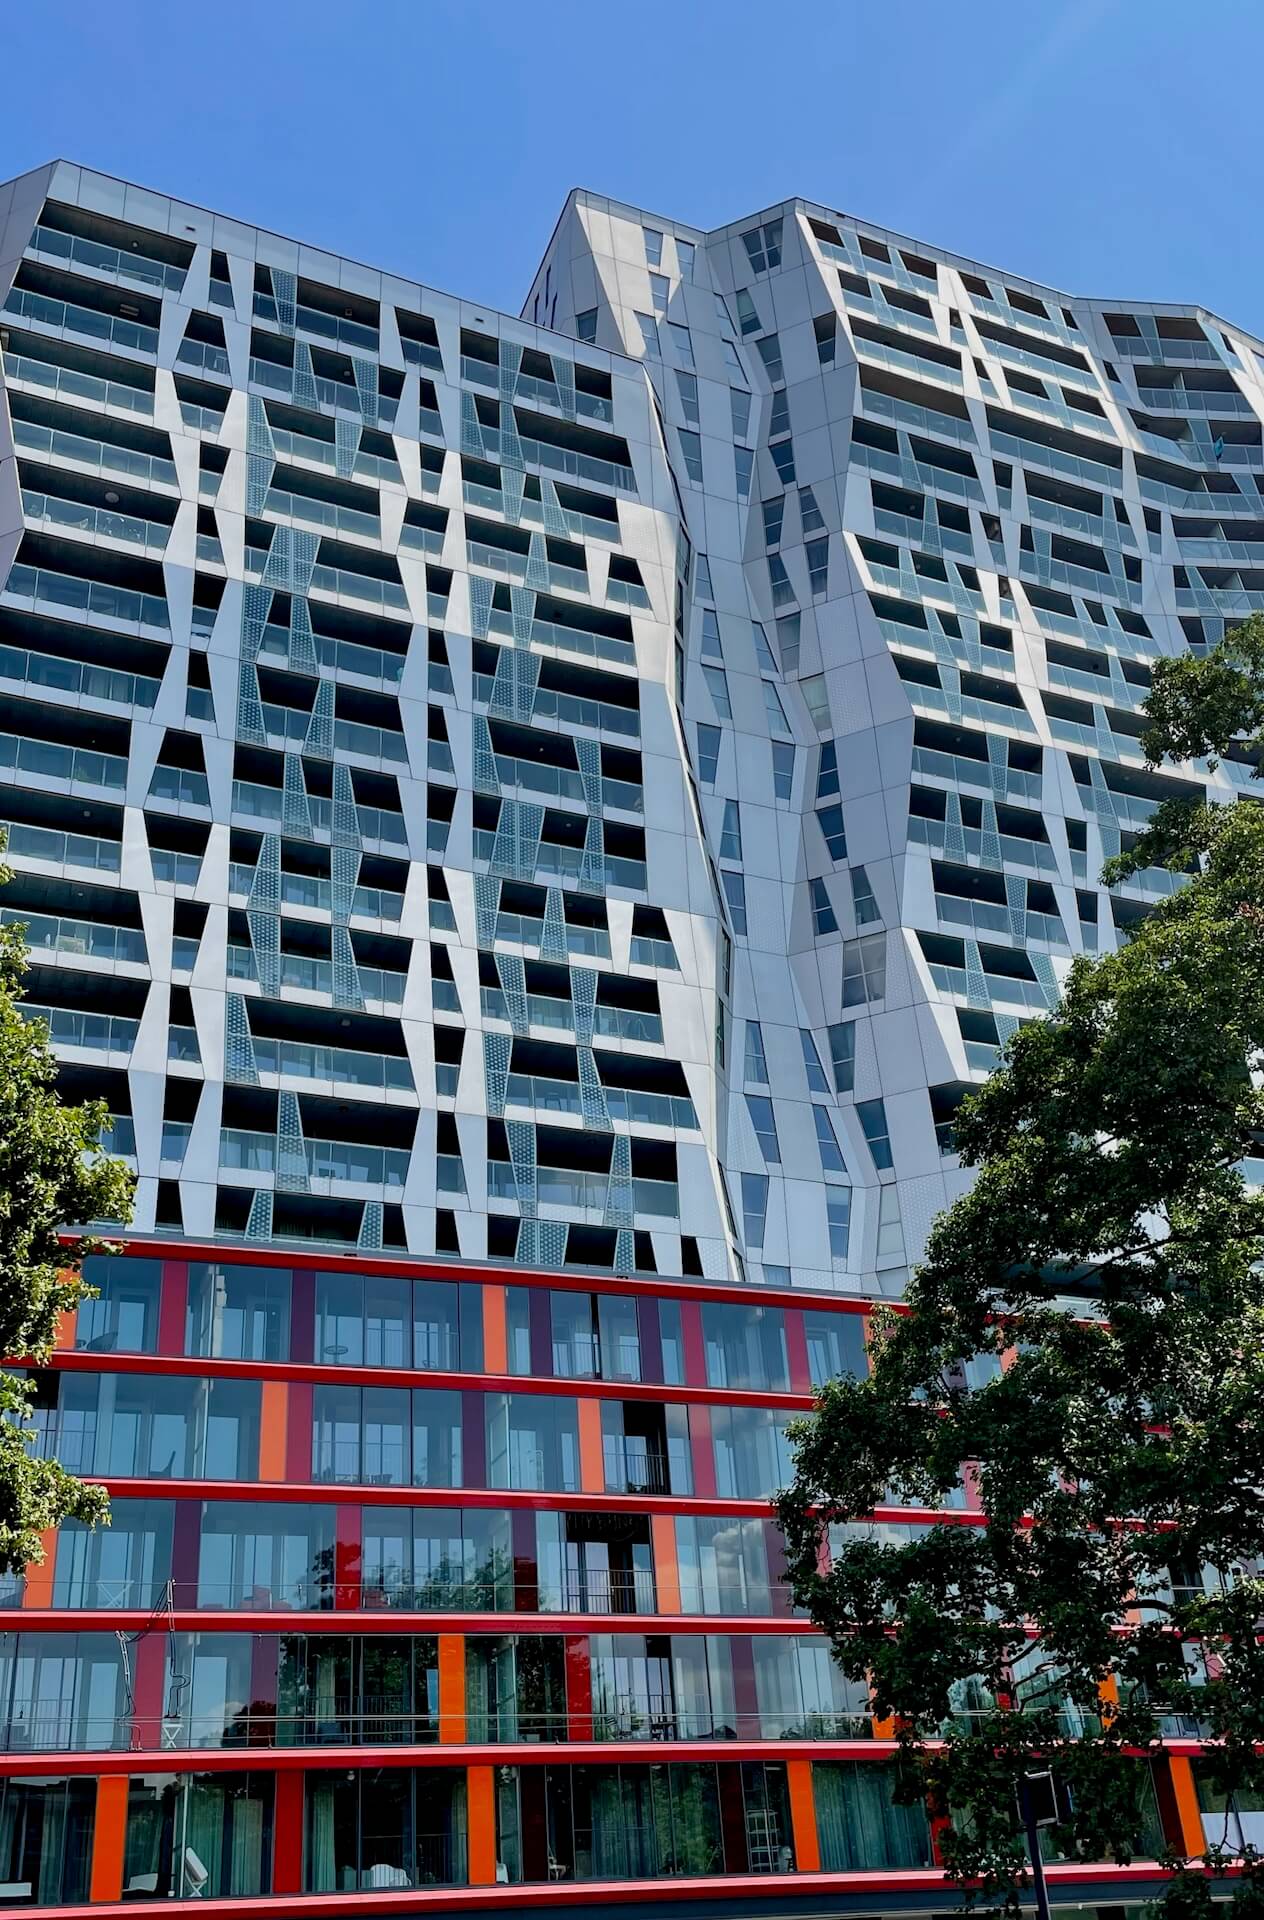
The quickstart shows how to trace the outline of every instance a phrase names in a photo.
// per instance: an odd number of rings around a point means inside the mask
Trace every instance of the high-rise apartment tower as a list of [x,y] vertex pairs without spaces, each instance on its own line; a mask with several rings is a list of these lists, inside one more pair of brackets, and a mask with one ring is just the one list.
[[[0,1905],[325,1913],[675,1906],[696,1916],[927,1913],[950,1904],[928,1818],[891,1800],[886,1728],[792,1608],[768,1498],[789,1476],[784,1429],[824,1377],[864,1367],[866,1304],[898,1294],[936,1212],[962,1190],[952,1114],[1014,1027],[1051,1007],[1072,956],[1120,941],[1174,879],[1151,871],[1107,897],[1095,876],[1168,793],[1233,794],[1248,768],[1148,770],[1138,745],[1151,661],[1211,641],[1264,597],[1264,348],[1203,310],[1072,298],[796,200],[711,234],[575,193],[518,319],[60,162],[0,188],[0,807],[13,874],[0,909],[30,930],[29,1012],[47,1020],[68,1096],[104,1095],[140,1181],[131,1237],[38,1380],[38,1445],[112,1489],[110,1529],[65,1528],[0,1599]],[[1147,1893],[1165,1837],[1201,1849],[1198,1767],[1175,1740],[1153,1760],[1150,1820],[1134,1868],[1052,1866],[1058,1903],[1113,1911]],[[873,1523],[897,1538],[931,1516],[886,1508]]]

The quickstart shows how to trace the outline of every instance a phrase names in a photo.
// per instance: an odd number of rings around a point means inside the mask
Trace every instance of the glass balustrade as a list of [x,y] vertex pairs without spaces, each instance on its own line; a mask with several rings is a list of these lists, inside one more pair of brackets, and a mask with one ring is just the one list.
[[160,684],[158,680],[56,655],[36,653],[0,644],[0,677],[39,687],[50,688],[90,698],[149,709],[154,705]]
[[151,355],[157,355],[159,331],[124,317],[15,288],[10,291],[3,308],[4,312],[49,328]]
[[414,1084],[407,1059],[340,1047],[323,1046],[296,1041],[256,1037],[253,1044],[256,1064],[260,1071],[291,1077],[351,1084],[383,1091],[414,1091]]
[[60,399],[71,402],[82,401],[123,411],[151,416],[154,404],[152,391],[67,368],[62,368],[28,354],[6,354],[6,373],[11,380],[37,386],[53,393]]
[[101,582],[24,565],[14,564],[3,589],[6,594],[31,601],[33,605],[84,612],[114,621],[149,625],[169,630],[168,608],[164,598]]
[[[409,1150],[307,1138],[303,1143],[308,1174],[313,1180],[342,1181],[400,1190],[406,1182],[410,1160]],[[277,1169],[278,1143],[273,1134],[226,1128],[221,1131],[219,1164],[222,1168],[272,1174]]]
[[160,557],[165,550],[171,529],[163,524],[54,496],[24,490],[22,494],[23,517],[59,531],[67,531],[119,541],[150,555]]
[[148,959],[143,931],[61,916],[27,915],[19,909],[0,906],[0,923],[23,925],[26,944],[33,950],[144,965]]
[[5,822],[3,826],[6,856],[33,858],[51,865],[72,865],[96,871],[118,873],[121,865],[121,847],[118,842],[31,825],[21,822]]
[[82,1010],[20,1002],[19,1011],[25,1019],[46,1021],[52,1045],[131,1054],[139,1024],[137,1019]]
[[13,425],[14,443],[24,451],[35,453],[48,460],[71,462],[96,472],[126,476],[144,485],[179,486],[174,461],[110,442],[60,430],[23,420],[14,420]]
[[184,286],[186,269],[146,256],[138,251],[122,250],[79,236],[69,234],[42,224],[35,226],[27,250],[42,257],[65,262],[163,292],[179,293]]
[[125,789],[127,764],[125,757],[7,734],[0,734],[0,770],[65,781],[117,791]]

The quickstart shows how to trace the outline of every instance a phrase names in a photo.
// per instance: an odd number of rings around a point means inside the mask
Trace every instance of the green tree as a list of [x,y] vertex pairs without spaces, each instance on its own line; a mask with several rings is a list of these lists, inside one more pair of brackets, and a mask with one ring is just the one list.
[[[975,1183],[935,1224],[901,1311],[878,1313],[868,1378],[831,1382],[797,1432],[796,1481],[779,1501],[795,1591],[850,1676],[871,1678],[878,1713],[898,1722],[897,1791],[951,1817],[942,1844],[949,1873],[1014,1911],[1028,1871],[1015,1790],[1023,1773],[1051,1763],[1070,1796],[1054,1843],[1067,1858],[1126,1860],[1146,1854],[1147,1759],[1164,1730],[1196,1728],[1218,1744],[1201,1766],[1221,1793],[1264,1788],[1264,1648],[1257,1627],[1264,1603],[1264,1371],[1264,1203],[1242,1174],[1264,1130],[1264,809],[1254,797],[1212,807],[1188,784],[1106,870],[1112,886],[1161,864],[1188,877],[1157,902],[1117,953],[1076,959],[1056,1011],[1017,1030],[995,1075],[962,1104],[954,1136]],[[1148,760],[1234,757],[1258,774],[1264,759],[1264,620],[1256,617],[1206,655],[1155,663],[1144,747]],[[940,1507],[966,1472],[975,1479],[983,1524],[937,1522],[894,1540],[863,1518],[887,1503]],[[1206,1909],[1207,1875],[1178,1869],[1166,1896],[1173,1915]],[[1264,1885],[1248,1848],[1236,1886],[1242,1912],[1261,1908]]]
[[[25,1019],[19,1008],[28,955],[19,926],[0,925],[0,1355],[45,1360],[53,1346],[59,1315],[93,1293],[81,1280],[82,1258],[106,1244],[89,1236],[68,1247],[58,1239],[64,1224],[130,1220],[133,1182],[128,1168],[99,1149],[111,1117],[103,1101],[73,1107],[62,1103],[56,1089],[57,1066],[43,1022]],[[32,1383],[25,1371],[0,1371],[0,1570],[11,1571],[42,1558],[40,1535],[68,1516],[94,1523],[108,1518],[108,1501],[102,1489],[85,1486],[53,1459],[32,1459],[26,1441]],[[0,867],[0,883],[11,876]]]

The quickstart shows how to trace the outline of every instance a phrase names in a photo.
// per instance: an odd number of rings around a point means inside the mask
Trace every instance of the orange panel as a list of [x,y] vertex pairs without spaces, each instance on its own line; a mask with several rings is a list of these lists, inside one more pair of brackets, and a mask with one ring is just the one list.
[[484,1345],[484,1369],[489,1375],[504,1375],[508,1372],[506,1311],[505,1290],[503,1286],[484,1285],[482,1289]]
[[259,1480],[266,1482],[283,1482],[286,1478],[288,1383],[281,1381],[263,1381],[261,1389],[261,1417],[259,1467]]
[[657,1611],[662,1614],[680,1614],[682,1610],[678,1564],[676,1554],[675,1525],[672,1515],[651,1515],[651,1540],[657,1595]]
[[438,1636],[438,1689],[439,1739],[441,1744],[461,1744],[466,1740],[465,1640],[462,1634]]
[[64,1311],[59,1315],[54,1341],[54,1350],[63,1351],[73,1349],[75,1343],[77,1323],[77,1308]]
[[821,1864],[813,1786],[811,1761],[804,1759],[791,1759],[786,1762],[787,1781],[796,1864],[799,1871],[810,1872],[819,1871]]
[[51,1608],[52,1602],[56,1549],[56,1529],[49,1529],[40,1536],[44,1559],[40,1563],[33,1562],[27,1567],[22,1604],[24,1608]]
[[1184,1849],[1189,1857],[1202,1856],[1207,1845],[1190,1759],[1171,1755],[1168,1760],[1173,1790],[1180,1822]]
[[493,1769],[489,1766],[473,1766],[467,1769],[468,1847],[468,1877],[470,1886],[491,1886],[496,1884],[497,1852]]
[[580,1465],[580,1484],[582,1492],[605,1492],[604,1456],[600,1401],[582,1397],[578,1401],[578,1430]]
[[89,1896],[92,1902],[118,1902],[122,1896],[125,1839],[129,1784],[128,1775],[105,1775],[98,1779]]

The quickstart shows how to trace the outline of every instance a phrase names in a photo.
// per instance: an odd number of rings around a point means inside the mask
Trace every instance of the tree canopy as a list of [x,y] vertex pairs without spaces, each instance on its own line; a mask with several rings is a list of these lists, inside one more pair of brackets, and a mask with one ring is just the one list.
[[[100,1141],[111,1120],[103,1100],[75,1107],[60,1100],[56,1085],[57,1068],[44,1023],[25,1018],[18,1007],[28,955],[18,926],[0,924],[0,1355],[39,1361],[47,1358],[54,1344],[59,1316],[90,1293],[81,1280],[82,1257],[101,1243],[86,1235],[72,1247],[61,1243],[58,1232],[68,1223],[125,1222],[131,1217],[132,1176],[124,1164],[101,1151]],[[4,1369],[0,1375],[0,1568],[10,1572],[42,1558],[41,1535],[68,1516],[95,1522],[107,1516],[108,1502],[102,1489],[83,1485],[53,1458],[33,1459],[26,1438],[32,1388],[26,1373]]]
[[[779,1501],[794,1589],[850,1677],[871,1681],[877,1715],[896,1719],[900,1792],[950,1817],[940,1844],[950,1874],[1014,1908],[1026,1874],[1015,1790],[1021,1774],[1050,1762],[1064,1790],[1055,1846],[1068,1858],[1148,1858],[1146,1758],[1167,1730],[1212,1741],[1202,1766],[1220,1793],[1264,1787],[1264,1650],[1257,1625],[1264,1609],[1264,1430],[1264,1201],[1243,1169],[1264,1133],[1264,809],[1254,795],[1212,806],[1193,788],[1164,803],[1103,876],[1150,909],[1117,951],[1074,960],[1057,1010],[1015,1032],[994,1075],[964,1101],[954,1140],[974,1183],[935,1223],[901,1310],[877,1311],[868,1378],[832,1381],[797,1434],[796,1481]],[[1148,761],[1232,758],[1248,773],[1264,759],[1264,619],[1254,618],[1206,654],[1156,662],[1143,745]],[[981,1524],[949,1517],[900,1533],[865,1523],[875,1507],[940,1508],[958,1494],[965,1474],[977,1491]],[[1166,1895],[1173,1908],[1206,1905],[1207,1876],[1178,1869]],[[1260,1904],[1264,1890],[1248,1848],[1235,1883],[1241,1903]]]

